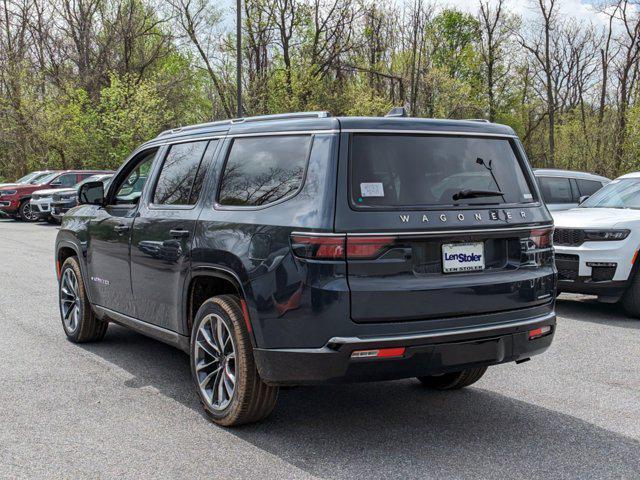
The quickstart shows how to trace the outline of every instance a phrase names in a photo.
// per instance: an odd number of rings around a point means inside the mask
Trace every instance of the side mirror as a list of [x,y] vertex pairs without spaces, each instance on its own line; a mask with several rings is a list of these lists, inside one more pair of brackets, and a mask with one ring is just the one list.
[[580,196],[579,199],[578,203],[581,204],[585,201],[591,196],[588,195],[584,195],[586,196]]
[[104,190],[103,183],[99,181],[91,181],[93,182],[88,182],[82,185],[78,193],[78,204],[103,205],[104,201]]

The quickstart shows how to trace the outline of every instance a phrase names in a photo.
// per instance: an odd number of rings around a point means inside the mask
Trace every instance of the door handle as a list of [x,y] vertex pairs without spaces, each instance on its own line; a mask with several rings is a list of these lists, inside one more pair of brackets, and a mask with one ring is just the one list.
[[124,233],[129,231],[130,229],[131,228],[127,225],[118,225],[114,227],[114,231],[118,233]]
[[169,232],[172,237],[177,238],[184,238],[189,237],[190,233],[188,230],[178,229],[173,229]]

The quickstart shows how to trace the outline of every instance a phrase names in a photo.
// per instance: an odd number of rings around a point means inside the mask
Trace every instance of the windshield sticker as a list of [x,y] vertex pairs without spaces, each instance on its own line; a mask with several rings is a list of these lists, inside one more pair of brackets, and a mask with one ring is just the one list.
[[532,194],[529,193],[525,193],[524,192],[523,197],[525,200],[529,200],[533,199],[533,198]]
[[384,191],[383,184],[379,182],[373,183],[360,183],[361,193],[361,197],[384,197]]

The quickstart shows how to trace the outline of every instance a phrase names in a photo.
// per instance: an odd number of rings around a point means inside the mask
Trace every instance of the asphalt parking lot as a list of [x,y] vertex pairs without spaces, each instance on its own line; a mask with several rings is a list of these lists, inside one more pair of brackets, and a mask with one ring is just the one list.
[[638,478],[640,474],[640,321],[627,318],[617,306],[599,304],[586,297],[562,296],[558,303],[558,331],[554,345],[547,353],[521,365],[508,364],[491,368],[480,382],[463,391],[440,393],[427,392],[414,380],[341,386],[293,388],[281,391],[276,411],[265,423],[232,430],[217,427],[204,418],[191,382],[187,356],[173,348],[112,324],[103,343],[76,346],[65,339],[59,319],[53,257],[56,226],[0,220],[0,477],[5,478],[240,478],[555,478]]

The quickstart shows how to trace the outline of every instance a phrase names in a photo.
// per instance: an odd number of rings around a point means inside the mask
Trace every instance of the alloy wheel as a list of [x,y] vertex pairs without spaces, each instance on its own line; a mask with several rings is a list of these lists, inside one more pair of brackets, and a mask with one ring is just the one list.
[[195,353],[194,357],[195,369],[200,391],[208,406],[214,410],[221,411],[227,407],[233,398],[236,381],[236,354],[234,340],[226,324],[221,317],[215,314],[210,314],[203,319],[199,326],[195,343]]
[[64,326],[69,334],[73,334],[78,327],[80,321],[81,311],[81,300],[78,293],[78,279],[73,269],[67,268],[63,273],[60,284],[60,303]]
[[27,201],[22,208],[22,212],[24,216],[24,218],[28,221],[34,221],[38,219],[39,215],[35,210],[31,204],[31,203]]

